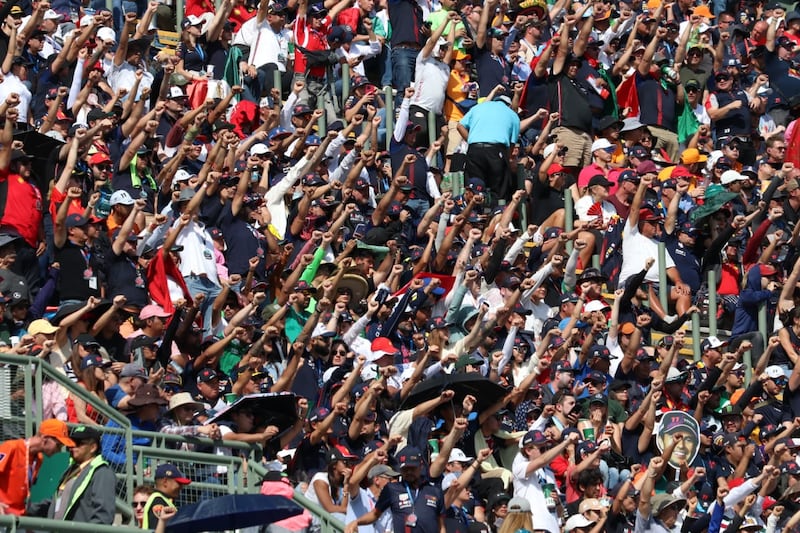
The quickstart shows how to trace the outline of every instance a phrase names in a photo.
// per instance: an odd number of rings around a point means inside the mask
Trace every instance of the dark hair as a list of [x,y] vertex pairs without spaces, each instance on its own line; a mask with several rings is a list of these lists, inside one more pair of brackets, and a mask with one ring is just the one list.
[[589,468],[579,473],[576,481],[576,485],[582,493],[583,491],[583,487],[594,485],[603,482],[603,477],[599,468]]
[[569,389],[562,389],[557,392],[553,397],[551,403],[552,405],[556,405],[562,403],[565,397],[570,396],[574,397],[574,393]]

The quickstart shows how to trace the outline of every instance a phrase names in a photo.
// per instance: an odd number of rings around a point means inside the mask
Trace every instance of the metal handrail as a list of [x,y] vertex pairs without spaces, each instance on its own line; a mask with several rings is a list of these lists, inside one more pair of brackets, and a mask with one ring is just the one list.
[[141,533],[142,529],[121,525],[112,525],[90,524],[78,522],[71,522],[34,517],[7,515],[0,515],[0,529],[9,533],[32,530],[59,533],[84,533],[90,528],[93,533]]
[[[96,398],[81,387],[77,385],[47,362],[36,357],[23,356],[4,353],[0,355],[0,364],[6,364],[15,365],[24,372],[26,406],[36,406],[35,414],[31,409],[25,409],[25,429],[27,435],[33,435],[34,422],[40,423],[43,417],[41,402],[34,401],[34,391],[41,391],[44,377],[51,379],[59,384],[72,394],[76,395],[109,420],[113,420],[120,428],[106,428],[107,431],[122,433],[125,439],[126,449],[132,449],[131,421],[121,413]],[[132,495],[133,487],[133,477],[128,475],[124,477],[127,493]],[[133,464],[132,454],[126,454],[125,468],[127,472],[132,472]],[[123,509],[128,515],[130,509]]]
[[[342,521],[334,517],[318,504],[312,501],[295,489],[292,497],[294,501],[306,509],[319,521],[321,528],[320,533],[344,533],[345,524]],[[250,477],[254,480],[263,478],[267,472],[264,466],[260,463],[255,463],[248,467],[254,475]]]

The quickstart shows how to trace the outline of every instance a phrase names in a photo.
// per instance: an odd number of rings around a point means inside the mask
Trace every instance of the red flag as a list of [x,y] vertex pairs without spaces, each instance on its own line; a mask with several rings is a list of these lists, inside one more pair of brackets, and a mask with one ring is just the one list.
[[412,281],[416,279],[435,278],[440,280],[440,287],[445,289],[445,295],[453,288],[455,280],[454,276],[443,275],[426,272],[422,272],[414,276],[415,277],[391,296],[398,297],[404,294],[408,289]]
[[622,82],[617,89],[617,96],[618,106],[622,109],[629,108],[630,110],[626,116],[626,118],[639,116],[640,112],[639,104],[638,89],[636,85],[636,73]]
[[147,265],[148,290],[152,299],[168,313],[173,313],[174,309],[169,292],[167,281],[167,277],[171,278],[179,285],[183,292],[184,297],[187,301],[193,299],[179,270],[166,251],[161,248]]
[[797,119],[788,125],[792,131],[787,147],[785,162],[790,162],[794,164],[796,168],[800,166],[800,119]]

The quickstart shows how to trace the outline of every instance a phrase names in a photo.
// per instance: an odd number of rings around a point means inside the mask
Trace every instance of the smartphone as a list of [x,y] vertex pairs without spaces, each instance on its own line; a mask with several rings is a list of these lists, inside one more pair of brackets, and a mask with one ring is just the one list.
[[358,224],[354,230],[353,235],[354,238],[359,239],[359,240],[363,238],[366,232],[366,225],[362,223],[363,224]]

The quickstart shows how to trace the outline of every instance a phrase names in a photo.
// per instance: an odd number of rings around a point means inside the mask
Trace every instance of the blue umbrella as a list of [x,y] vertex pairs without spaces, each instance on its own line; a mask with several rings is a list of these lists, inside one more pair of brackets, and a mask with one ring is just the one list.
[[178,512],[168,524],[167,529],[168,533],[195,533],[199,531],[220,531],[231,530],[264,524],[268,524],[301,514],[304,509],[296,503],[282,496],[274,495],[248,494],[238,494],[218,497],[180,508]]

